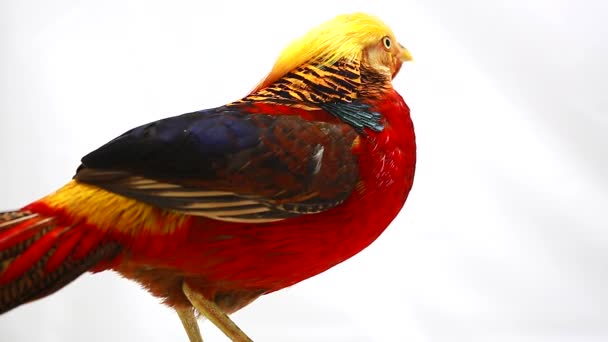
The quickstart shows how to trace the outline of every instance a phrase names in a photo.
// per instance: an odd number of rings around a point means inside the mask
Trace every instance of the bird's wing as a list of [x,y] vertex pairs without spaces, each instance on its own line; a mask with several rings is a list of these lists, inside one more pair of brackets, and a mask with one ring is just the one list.
[[93,152],[85,156],[74,178],[78,181],[100,187],[106,190],[162,208],[225,221],[246,222],[268,222],[305,214],[321,212],[342,203],[351,193],[359,178],[357,159],[352,150],[358,135],[350,125],[311,121],[292,115],[251,114],[233,107],[220,107],[215,109],[186,114],[157,121],[132,129]]

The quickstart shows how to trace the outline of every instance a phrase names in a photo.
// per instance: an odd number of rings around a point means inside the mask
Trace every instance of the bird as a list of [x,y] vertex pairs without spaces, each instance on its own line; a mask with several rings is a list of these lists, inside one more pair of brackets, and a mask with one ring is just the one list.
[[307,32],[284,49],[267,75],[246,96],[222,106],[165,118],[131,129],[83,157],[72,179],[59,189],[19,209],[0,213],[0,314],[54,293],[86,272],[113,271],[137,283],[175,310],[191,342],[203,341],[197,318],[207,318],[233,341],[252,341],[229,316],[264,295],[293,285],[321,273],[359,253],[377,239],[401,211],[413,185],[416,162],[416,139],[409,108],[392,83],[404,63],[413,60],[409,51],[398,42],[390,27],[377,17],[363,12],[338,15]]

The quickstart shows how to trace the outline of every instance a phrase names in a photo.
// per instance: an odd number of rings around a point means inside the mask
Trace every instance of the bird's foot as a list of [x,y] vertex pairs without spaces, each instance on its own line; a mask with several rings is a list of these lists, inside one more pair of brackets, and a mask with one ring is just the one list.
[[[183,282],[182,287],[183,292],[190,302],[199,312],[213,323],[217,327],[229,338],[235,342],[253,342],[214,302],[208,300],[199,293],[193,291],[186,282]],[[202,340],[192,309],[185,311],[177,311],[191,342],[201,342]]]

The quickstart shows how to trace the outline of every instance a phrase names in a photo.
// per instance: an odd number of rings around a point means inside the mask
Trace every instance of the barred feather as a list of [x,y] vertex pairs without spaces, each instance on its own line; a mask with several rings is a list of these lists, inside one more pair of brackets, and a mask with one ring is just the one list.
[[120,252],[120,246],[114,242],[104,242],[104,233],[81,226],[62,225],[55,217],[45,217],[29,211],[0,212],[0,314],[22,304],[49,294],[63,287],[100,262],[114,257]]

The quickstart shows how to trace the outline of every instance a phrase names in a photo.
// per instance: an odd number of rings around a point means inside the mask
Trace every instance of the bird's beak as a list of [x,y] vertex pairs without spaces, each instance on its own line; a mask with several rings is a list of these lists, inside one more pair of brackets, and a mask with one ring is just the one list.
[[394,66],[392,74],[392,78],[393,78],[397,75],[400,70],[403,63],[406,62],[413,61],[413,59],[410,53],[403,45],[399,44],[398,43],[397,51],[398,52],[393,55],[394,61]]
[[403,62],[406,62],[413,61],[413,58],[409,51],[403,46],[404,45],[399,44],[399,56],[398,54],[399,59]]

